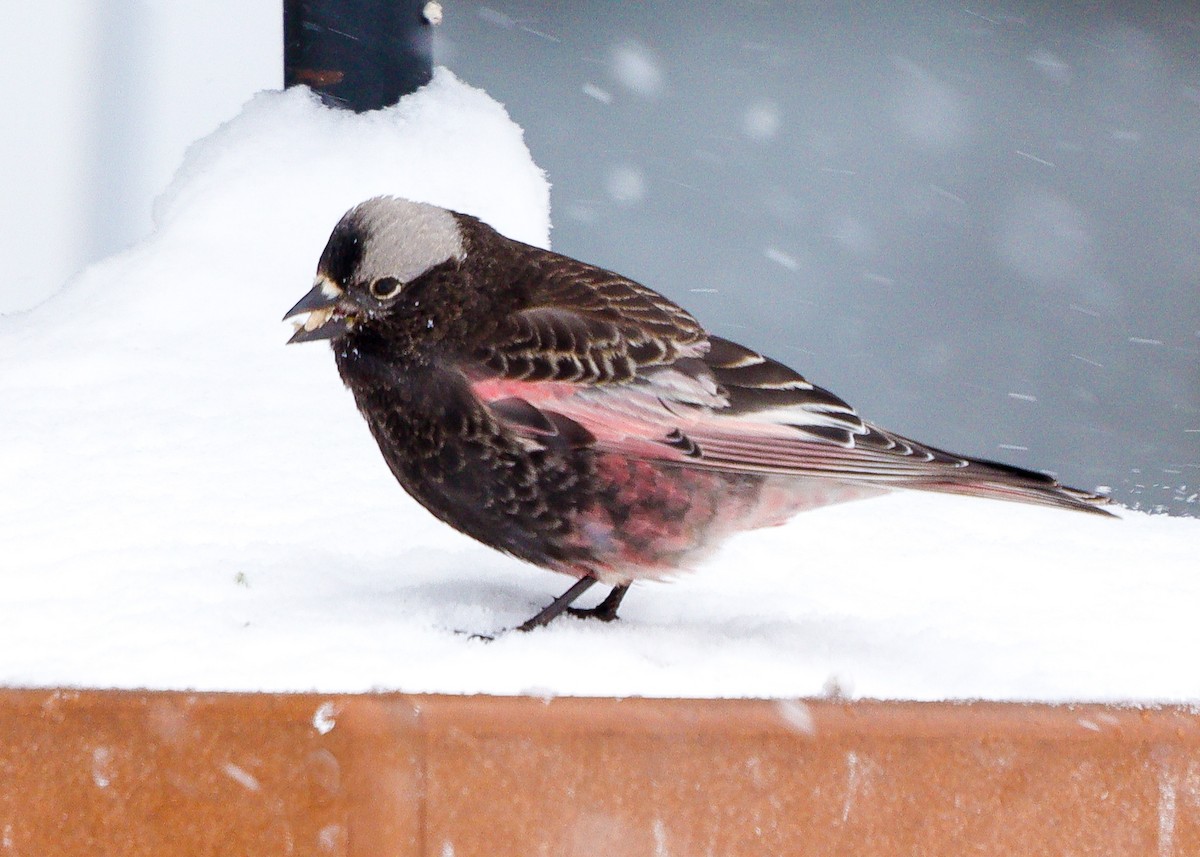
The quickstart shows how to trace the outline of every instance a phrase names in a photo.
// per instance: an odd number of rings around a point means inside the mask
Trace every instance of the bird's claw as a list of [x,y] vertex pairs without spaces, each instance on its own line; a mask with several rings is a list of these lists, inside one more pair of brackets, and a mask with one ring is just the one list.
[[567,608],[567,613],[572,616],[583,619],[592,619],[604,622],[612,622],[619,618],[615,608],[607,608],[602,604],[596,607],[590,608]]

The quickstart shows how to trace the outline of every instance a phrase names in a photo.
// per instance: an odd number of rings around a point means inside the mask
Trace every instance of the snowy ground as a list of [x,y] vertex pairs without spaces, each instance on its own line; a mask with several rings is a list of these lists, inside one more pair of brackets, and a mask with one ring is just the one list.
[[291,330],[278,319],[309,287],[317,255],[341,212],[363,198],[388,191],[476,213],[513,237],[545,245],[549,232],[547,184],[500,106],[441,71],[433,85],[391,111],[360,117],[325,111],[300,91],[259,95],[237,119],[197,146],[157,208],[157,233],[141,245],[90,270],[50,301],[25,314],[0,318],[0,616],[0,682],[12,685],[347,691],[366,690],[676,696],[805,696],[826,693],[895,698],[1200,700],[1193,656],[1200,648],[1200,579],[1194,562],[1200,522],[1125,512],[1121,521],[985,501],[905,494],[808,513],[782,528],[742,536],[696,575],[634,588],[615,626],[566,619],[544,630],[483,643],[461,632],[491,632],[526,619],[570,582],[480,547],[426,515],[394,484],[322,345],[283,347]]

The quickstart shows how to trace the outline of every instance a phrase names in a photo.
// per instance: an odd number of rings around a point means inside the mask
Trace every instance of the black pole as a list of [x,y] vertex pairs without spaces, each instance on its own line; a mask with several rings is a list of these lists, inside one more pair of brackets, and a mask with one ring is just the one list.
[[284,0],[284,87],[303,84],[311,87],[329,104],[362,112],[386,107],[430,81],[432,74],[432,39],[430,18],[438,17],[439,5],[421,0]]

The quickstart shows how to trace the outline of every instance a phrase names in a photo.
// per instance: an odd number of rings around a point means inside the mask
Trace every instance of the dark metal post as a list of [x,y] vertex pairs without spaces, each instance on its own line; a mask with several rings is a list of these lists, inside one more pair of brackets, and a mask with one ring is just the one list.
[[426,19],[428,7],[436,18],[437,5],[423,0],[284,0],[284,38],[285,88],[306,83],[328,103],[360,112],[386,107],[430,81],[432,74],[432,45],[431,22]]

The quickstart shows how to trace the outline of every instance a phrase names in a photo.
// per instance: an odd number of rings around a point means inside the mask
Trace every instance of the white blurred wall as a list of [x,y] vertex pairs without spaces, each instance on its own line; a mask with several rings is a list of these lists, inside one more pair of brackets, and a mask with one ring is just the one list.
[[0,3],[0,70],[6,83],[7,117],[0,143],[0,251],[6,274],[0,281],[0,313],[30,308],[54,292],[77,270],[134,242],[151,230],[151,201],[168,184],[188,145],[231,117],[256,91],[282,86],[281,0],[206,0],[200,4],[160,0],[51,0],[41,3]]

